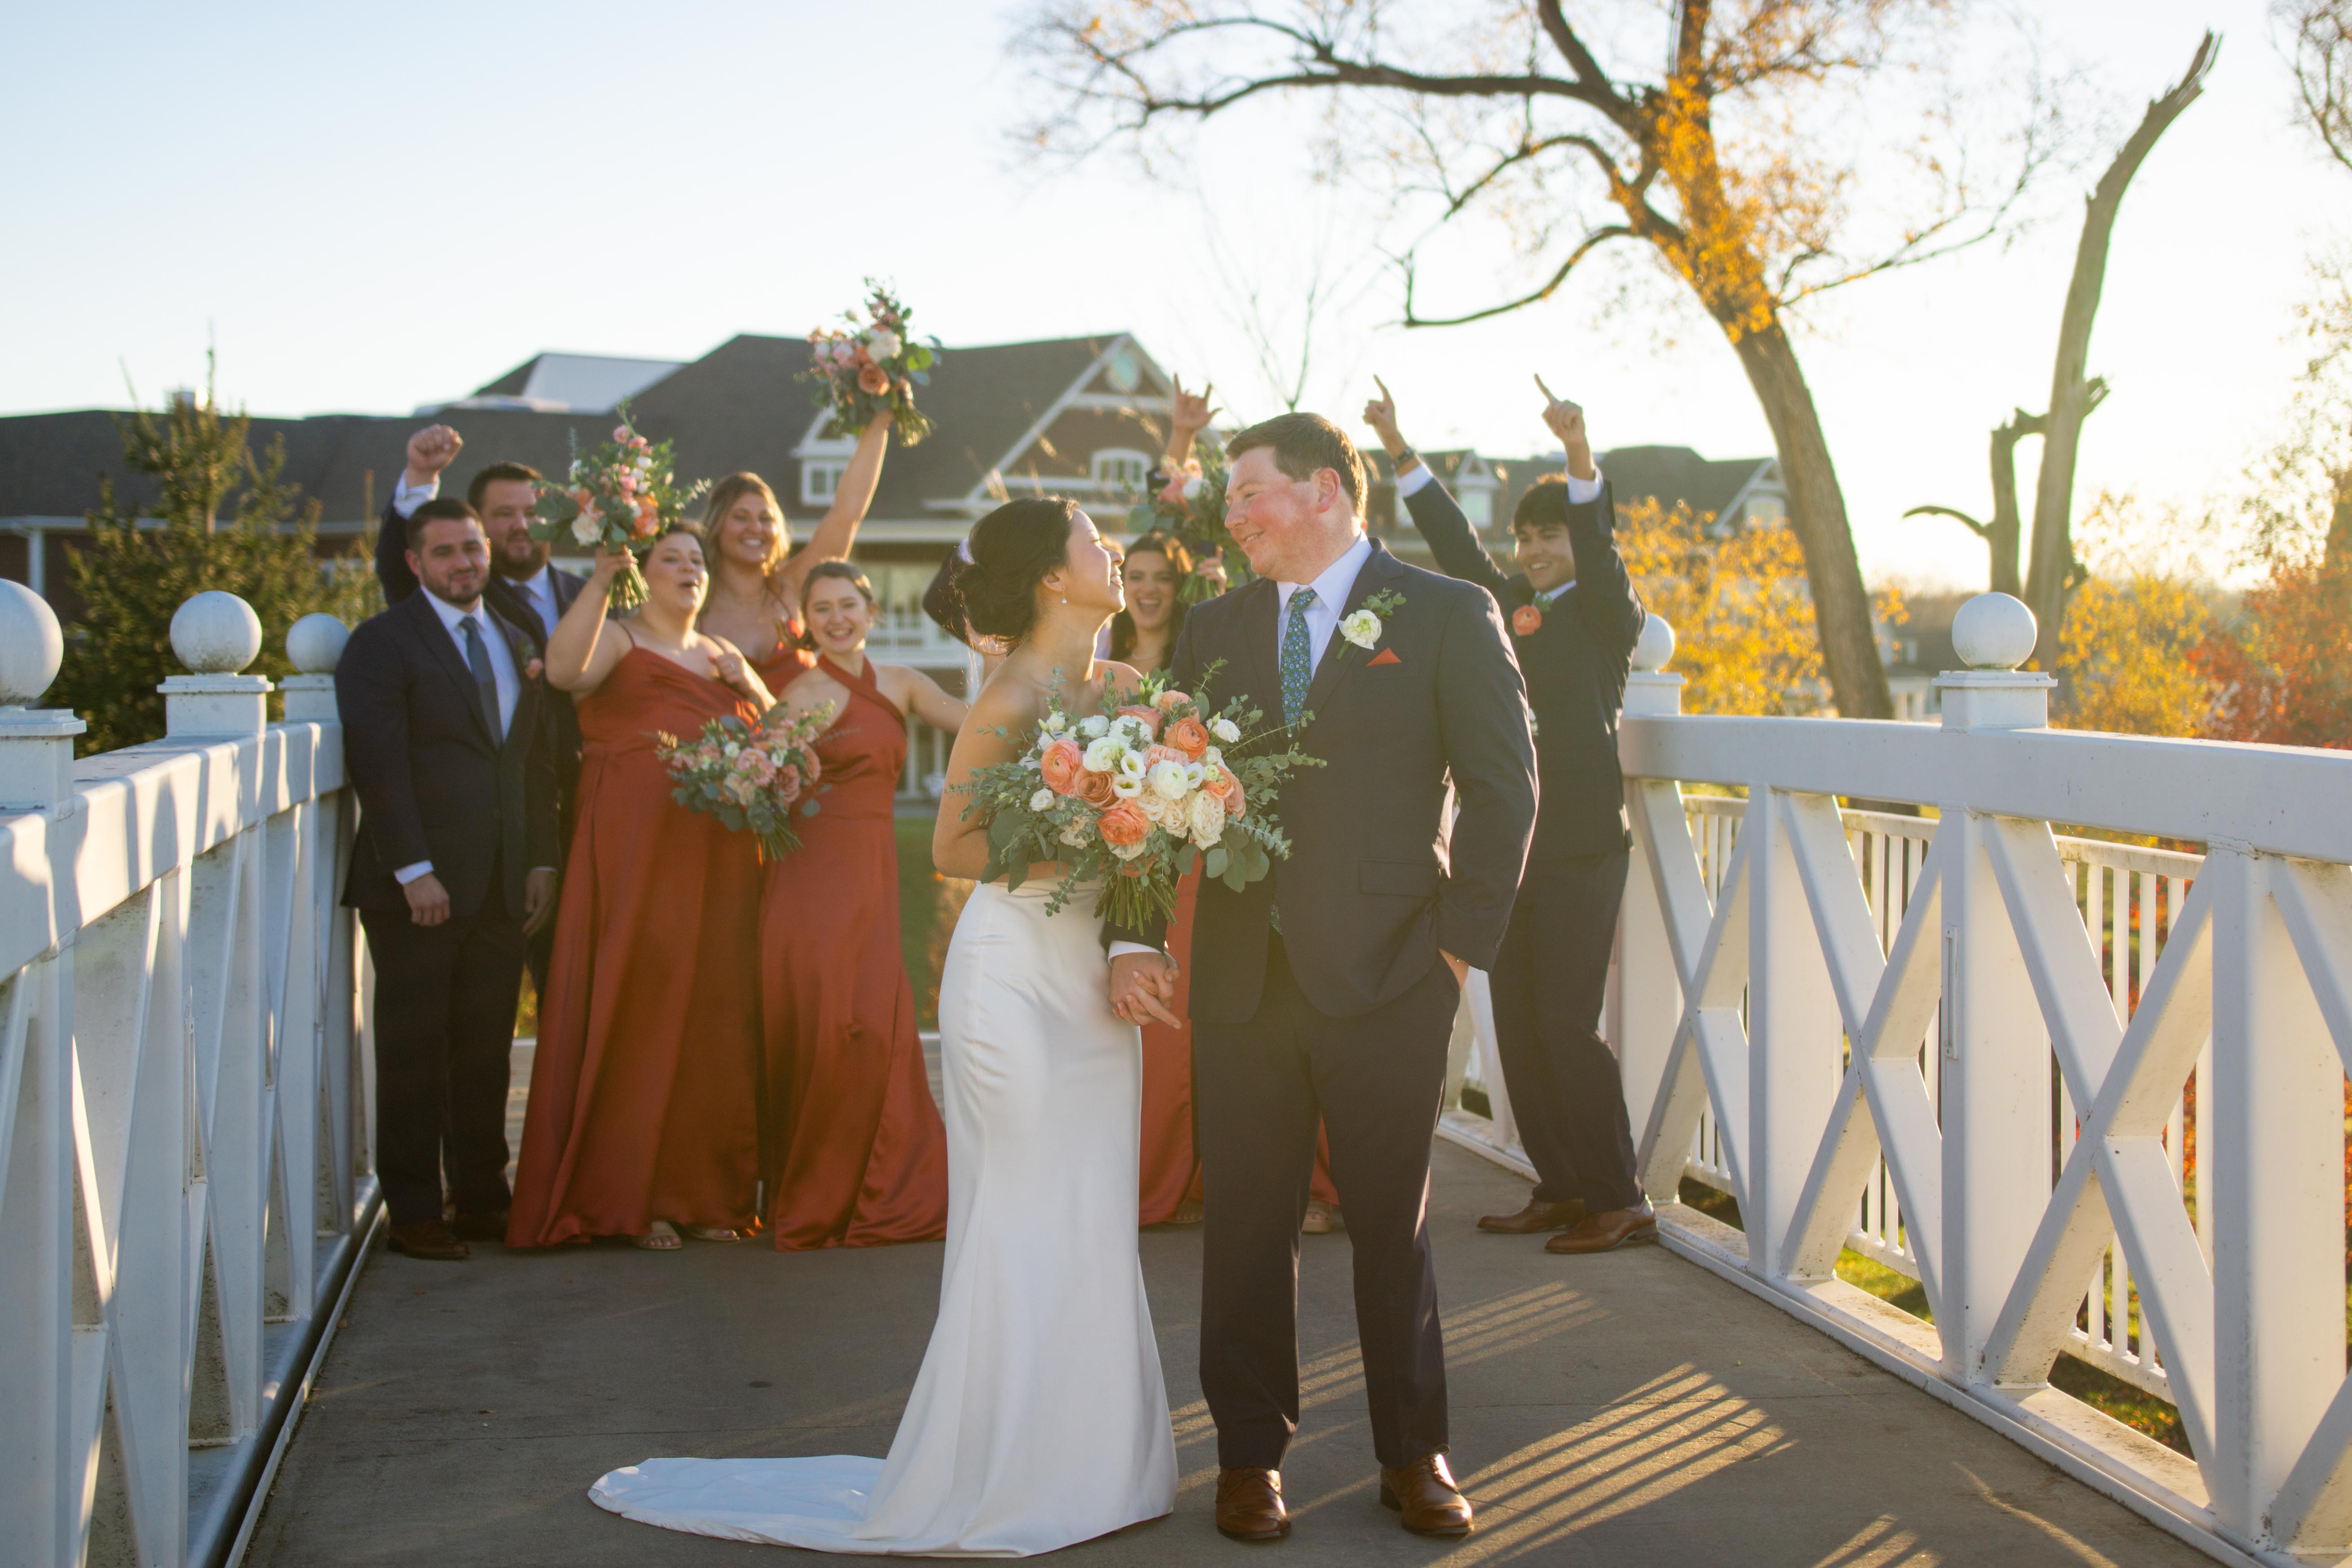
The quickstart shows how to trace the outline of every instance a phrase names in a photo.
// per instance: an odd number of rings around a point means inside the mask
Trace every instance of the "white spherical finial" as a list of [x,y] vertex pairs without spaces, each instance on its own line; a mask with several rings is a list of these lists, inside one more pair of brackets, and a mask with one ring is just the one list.
[[24,585],[10,580],[0,580],[0,707],[29,707],[39,700],[55,679],[62,662],[63,641],[58,620],[44,599]]
[[1969,668],[1981,670],[2014,670],[2032,656],[2037,638],[2038,626],[2031,608],[2016,597],[2002,593],[1986,593],[1971,598],[1959,608],[1952,622],[1951,636],[1956,653]]
[[349,628],[336,616],[321,612],[302,616],[289,628],[286,640],[287,656],[299,671],[305,674],[331,674],[350,637]]
[[263,628],[252,606],[232,593],[215,590],[199,593],[182,605],[171,622],[170,639],[178,659],[194,674],[236,674],[260,654]]
[[1636,671],[1654,672],[1662,669],[1675,652],[1676,641],[1673,629],[1665,618],[1654,614],[1649,614],[1632,655],[1632,666]]

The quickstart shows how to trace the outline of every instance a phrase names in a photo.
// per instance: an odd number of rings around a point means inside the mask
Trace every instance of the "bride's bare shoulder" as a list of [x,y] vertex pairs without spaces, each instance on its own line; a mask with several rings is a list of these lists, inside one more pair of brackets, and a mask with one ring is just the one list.
[[1009,677],[1002,667],[982,688],[970,706],[966,729],[1017,728],[1034,722],[1038,716],[1034,689],[1027,681]]

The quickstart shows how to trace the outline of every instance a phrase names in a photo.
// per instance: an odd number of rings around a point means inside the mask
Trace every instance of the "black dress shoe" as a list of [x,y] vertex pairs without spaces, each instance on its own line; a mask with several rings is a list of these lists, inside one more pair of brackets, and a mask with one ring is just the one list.
[[391,1250],[422,1260],[456,1261],[465,1260],[470,1254],[467,1244],[457,1237],[444,1221],[435,1218],[394,1224],[389,1227],[387,1244]]
[[509,1226],[509,1211],[505,1209],[475,1213],[460,1212],[450,1224],[451,1232],[459,1239],[469,1242],[499,1242],[504,1240]]

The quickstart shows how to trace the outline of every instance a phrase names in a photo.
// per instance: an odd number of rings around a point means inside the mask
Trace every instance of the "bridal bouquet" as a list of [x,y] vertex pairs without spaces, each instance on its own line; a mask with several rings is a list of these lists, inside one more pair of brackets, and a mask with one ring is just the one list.
[[892,417],[900,441],[911,447],[930,432],[931,423],[913,406],[913,387],[929,384],[928,369],[937,362],[940,351],[936,338],[928,345],[912,342],[906,329],[911,312],[885,287],[868,279],[867,321],[861,325],[856,310],[845,313],[845,327],[821,327],[809,333],[814,364],[801,375],[814,384],[812,398],[816,407],[832,410],[834,426],[844,432],[859,432],[879,416]]
[[801,841],[792,824],[793,816],[814,815],[818,808],[814,794],[822,770],[813,742],[823,728],[823,714],[813,712],[788,719],[777,710],[755,728],[730,715],[712,720],[690,743],[666,732],[656,732],[656,755],[676,781],[671,798],[689,810],[716,816],[730,831],[749,831],[757,837],[762,862],[800,847]]
[[[631,426],[625,400],[618,407],[621,419],[611,438],[583,456],[574,435],[572,439],[572,459],[563,479],[539,479],[530,531],[534,538],[551,542],[565,536],[582,549],[641,547],[682,516],[684,507],[707,489],[707,480],[681,488],[675,479],[671,440],[651,443]],[[616,608],[631,608],[645,602],[647,589],[634,560],[614,581],[609,602]]]
[[[1231,586],[1239,587],[1255,576],[1225,525],[1226,461],[1214,441],[1196,447],[1198,453],[1169,475],[1164,486],[1130,509],[1128,521],[1131,536],[1158,528],[1177,535],[1196,555],[1215,552],[1223,563]],[[1188,605],[1213,596],[1218,590],[1213,581],[1196,574],[1188,575],[1179,591],[1180,601]]]
[[1288,857],[1289,844],[1270,810],[1281,781],[1297,766],[1323,764],[1281,742],[1281,750],[1262,742],[1286,733],[1279,724],[1258,731],[1264,716],[1237,697],[1213,714],[1203,700],[1167,687],[1156,673],[1129,692],[1105,694],[1106,713],[1076,720],[1058,708],[1049,711],[1015,761],[975,771],[969,784],[974,809],[987,814],[990,860],[982,879],[1004,879],[1009,889],[1021,886],[1033,861],[1056,860],[1066,868],[1048,910],[1057,912],[1083,882],[1099,881],[1097,911],[1130,929],[1174,913],[1179,882],[1198,860],[1235,891],[1269,874],[1274,858]]

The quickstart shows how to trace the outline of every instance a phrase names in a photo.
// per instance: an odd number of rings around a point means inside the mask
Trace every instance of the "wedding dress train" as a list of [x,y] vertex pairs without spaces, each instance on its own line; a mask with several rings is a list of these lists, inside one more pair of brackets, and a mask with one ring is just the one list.
[[1138,1032],[1109,1013],[1098,922],[1087,894],[1048,917],[1049,885],[1034,882],[1011,893],[996,883],[977,886],[961,913],[941,976],[940,1016],[950,1200],[938,1321],[887,1459],[854,1457],[728,1459],[656,1458],[604,1475],[590,1493],[603,1508],[660,1528],[842,1553],[1016,1557],[1054,1551],[1172,1510],[1177,1475],[1165,1391],[1137,1252],[1140,1065]]

